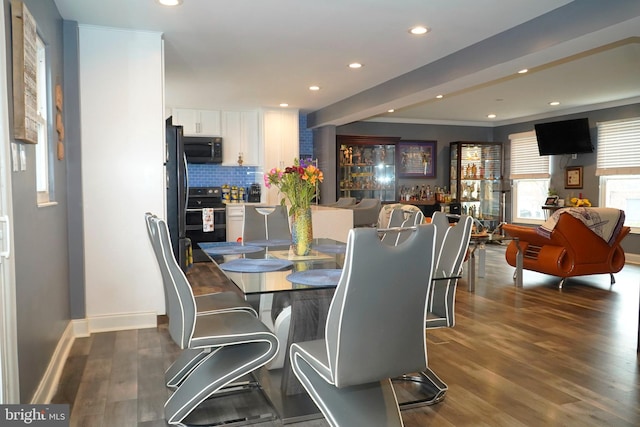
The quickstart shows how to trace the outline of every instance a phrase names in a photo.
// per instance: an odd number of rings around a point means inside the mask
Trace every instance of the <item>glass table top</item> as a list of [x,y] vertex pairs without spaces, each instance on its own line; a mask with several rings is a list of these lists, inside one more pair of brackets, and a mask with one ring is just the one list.
[[312,249],[308,256],[296,256],[291,250],[289,245],[282,245],[282,241],[272,245],[265,244],[260,251],[248,253],[232,254],[225,255],[208,253],[208,256],[220,267],[226,262],[239,259],[251,260],[287,260],[291,262],[291,268],[262,272],[248,272],[226,271],[221,267],[221,271],[240,288],[245,295],[296,291],[326,289],[336,287],[336,282],[328,279],[325,285],[317,283],[313,285],[304,285],[290,282],[286,277],[293,273],[316,270],[339,269],[343,268],[346,247],[345,243],[340,242],[330,239],[321,238],[313,240]]

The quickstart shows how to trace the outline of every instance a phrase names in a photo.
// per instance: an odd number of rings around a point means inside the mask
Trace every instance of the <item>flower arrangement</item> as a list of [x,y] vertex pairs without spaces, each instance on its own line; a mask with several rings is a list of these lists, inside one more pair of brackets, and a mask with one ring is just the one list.
[[588,198],[582,198],[572,197],[570,200],[572,206],[579,207],[591,207],[592,205]]
[[281,205],[285,205],[287,198],[291,205],[291,215],[295,212],[301,209],[308,209],[317,191],[317,183],[323,181],[323,172],[310,162],[300,161],[296,158],[292,166],[287,167],[283,170],[278,168],[274,168],[264,175],[265,186],[270,189],[272,185],[277,187],[279,191],[284,196],[281,200]]

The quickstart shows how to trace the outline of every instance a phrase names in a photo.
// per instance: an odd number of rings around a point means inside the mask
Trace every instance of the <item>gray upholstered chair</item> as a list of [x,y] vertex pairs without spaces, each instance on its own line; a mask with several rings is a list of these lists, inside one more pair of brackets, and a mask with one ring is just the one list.
[[376,230],[367,228],[353,229],[349,231],[344,268],[329,309],[324,339],[291,344],[290,357],[294,373],[332,426],[349,426],[386,427],[403,425],[396,397],[390,378],[409,372],[421,371],[427,368],[426,341],[424,327],[425,311],[428,288],[425,284],[431,282],[434,241],[434,226],[427,224],[417,227],[404,243],[394,247],[381,243]]
[[[291,235],[288,216],[286,207],[281,205],[273,206],[250,206],[245,206],[242,238],[244,243],[249,244],[253,241],[267,241],[280,242],[291,241]],[[273,320],[271,313],[274,299],[274,294],[263,294],[256,303],[259,308],[259,317],[276,335],[281,342],[287,342],[289,330],[291,309],[288,295],[277,296],[277,303],[282,309],[278,312],[279,319]],[[274,359],[269,365],[270,370],[283,367],[286,349],[283,345]]]
[[417,226],[424,222],[424,214],[419,210],[415,211],[411,211],[400,209],[395,209],[390,213],[388,228],[384,230],[381,239],[384,242],[391,245],[397,245],[405,240],[410,235],[411,231],[405,228]]
[[289,224],[288,215],[286,207],[281,205],[273,206],[258,206],[246,205],[244,211],[244,215],[242,241],[245,243],[253,241],[274,240],[291,240],[291,234]]
[[335,203],[329,204],[326,206],[333,207],[342,208],[355,205],[356,203],[356,198],[352,197],[340,197]]
[[[460,216],[458,223],[451,226],[446,215],[436,211],[432,217],[432,224],[436,229],[435,245],[435,255],[433,275],[427,302],[427,310],[425,324],[427,331],[432,328],[453,327],[455,323],[455,296],[458,280],[469,244],[473,222],[473,218],[465,215]],[[412,400],[403,402],[403,405],[410,406],[414,404],[432,405],[442,401],[446,396],[449,387],[429,368],[415,374],[405,375],[395,380],[410,381],[420,384],[422,395]]]
[[160,241],[162,248],[161,268],[169,318],[169,334],[176,344],[183,350],[177,359],[165,373],[165,379],[168,387],[175,389],[165,404],[165,418],[168,423],[182,425],[183,420],[203,401],[238,379],[269,362],[276,354],[279,346],[277,338],[254,316],[244,311],[228,311],[221,313],[196,316],[196,306],[191,287],[175,259],[171,247],[166,222],[152,215],[148,229],[152,241],[156,239]]
[[[203,314],[208,314],[239,310],[246,311],[257,317],[258,315],[254,308],[244,299],[238,293],[231,291],[225,291],[195,296],[196,310],[198,315]],[[161,268],[164,268],[165,265],[163,261],[162,246],[158,232],[153,234],[150,228],[152,226],[151,219],[155,216],[150,213],[145,213],[145,219],[148,232],[156,258]]]
[[346,207],[353,210],[353,221],[354,227],[371,226],[376,226],[381,208],[381,201],[378,199],[368,198],[364,198],[358,204]]
[[[440,250],[436,249],[438,254],[433,275],[434,280],[428,300],[427,318],[426,323],[427,328],[453,327],[455,323],[455,294],[458,280],[469,245],[473,222],[473,218],[462,214],[459,220],[455,225],[451,226],[447,223],[443,231],[440,220],[436,218],[433,222],[436,226],[437,242],[441,238]],[[437,213],[443,217],[444,214]]]

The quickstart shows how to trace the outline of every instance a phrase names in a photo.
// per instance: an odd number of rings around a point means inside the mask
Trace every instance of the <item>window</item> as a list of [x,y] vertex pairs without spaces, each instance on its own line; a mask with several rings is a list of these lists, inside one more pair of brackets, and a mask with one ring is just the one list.
[[625,225],[630,226],[633,233],[640,233],[640,143],[640,118],[622,120],[597,123],[598,138],[596,175],[600,176],[600,206],[618,208],[625,211]]
[[48,104],[49,100],[48,95],[46,51],[45,46],[40,37],[37,37],[36,43],[37,53],[37,100],[38,142],[36,145],[36,178],[37,202],[39,205],[51,202],[51,192],[49,162],[50,164],[50,154],[48,133],[49,127],[48,112],[49,114]]
[[512,206],[512,218],[514,222],[541,224],[545,218],[542,206],[548,194],[550,180],[549,165],[549,157],[539,155],[535,131],[509,135],[511,143],[511,173],[510,177],[513,181]]

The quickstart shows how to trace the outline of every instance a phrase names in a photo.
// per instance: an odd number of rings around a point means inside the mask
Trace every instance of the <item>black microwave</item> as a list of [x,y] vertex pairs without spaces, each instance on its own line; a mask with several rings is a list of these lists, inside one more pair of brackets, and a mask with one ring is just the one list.
[[183,140],[184,152],[188,163],[211,163],[218,164],[222,163],[222,137],[184,137]]

